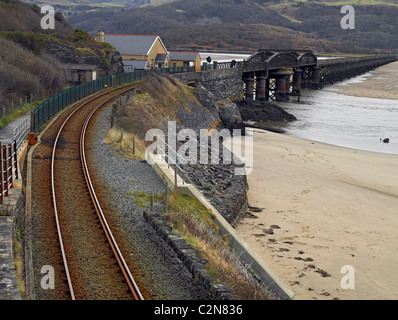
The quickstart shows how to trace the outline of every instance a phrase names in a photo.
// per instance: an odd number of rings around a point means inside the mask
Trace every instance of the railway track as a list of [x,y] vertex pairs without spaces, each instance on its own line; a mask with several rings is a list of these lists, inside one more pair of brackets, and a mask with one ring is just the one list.
[[84,299],[100,300],[105,299],[131,299],[140,300],[144,299],[115,240],[94,188],[86,158],[86,135],[90,121],[97,110],[135,87],[131,85],[126,87],[110,90],[83,102],[72,111],[62,124],[55,139],[52,152],[51,173],[52,197],[57,230],[64,268],[71,300]]

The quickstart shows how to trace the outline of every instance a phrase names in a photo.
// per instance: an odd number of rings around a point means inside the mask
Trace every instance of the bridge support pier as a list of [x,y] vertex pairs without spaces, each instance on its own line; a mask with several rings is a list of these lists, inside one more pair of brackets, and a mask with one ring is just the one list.
[[293,77],[292,94],[290,95],[295,96],[299,97],[298,98],[298,101],[300,101],[301,92],[302,78],[302,72],[304,72],[300,69],[296,69],[295,71],[294,69]]
[[320,68],[318,67],[314,67],[313,69],[312,67],[312,71],[311,88],[314,89],[319,89],[320,87]]
[[285,101],[288,96],[287,78],[286,76],[280,76],[276,78],[275,79],[275,100],[280,102]]
[[254,88],[255,80],[254,75],[253,73],[249,73],[244,79],[245,87],[246,87],[245,94],[245,98],[249,100],[253,100],[254,98]]
[[267,100],[269,99],[269,95],[267,83],[268,83],[267,78],[267,72],[265,71],[261,72],[259,72],[258,76],[257,74],[256,91],[256,100],[262,101]]
[[273,73],[273,74],[275,78],[275,100],[281,102],[290,100],[289,96],[290,78],[290,77],[292,73],[292,68],[283,68]]

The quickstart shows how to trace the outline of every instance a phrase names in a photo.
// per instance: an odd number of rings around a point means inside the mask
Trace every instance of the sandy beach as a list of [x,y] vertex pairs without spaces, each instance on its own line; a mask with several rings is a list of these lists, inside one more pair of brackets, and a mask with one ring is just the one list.
[[[252,209],[236,228],[245,241],[254,249],[271,268],[295,293],[294,299],[398,299],[398,156],[350,149],[265,131],[254,129],[254,167],[248,178],[249,187],[248,198],[250,206],[260,208],[260,213]],[[398,100],[398,84],[395,77],[398,72],[398,61],[376,69],[365,77],[336,84],[323,89],[347,96]],[[351,266],[354,273],[354,289],[342,289],[341,282],[346,273],[342,273],[342,266]]]
[[398,68],[398,62],[394,62],[378,68],[371,72],[371,74],[365,77],[366,81],[347,83],[337,83],[330,87],[325,88],[324,90],[350,96],[374,98],[385,99],[393,99],[398,100],[398,84],[397,80]]
[[[248,177],[249,188],[248,196],[249,206],[261,208],[261,213],[254,210],[240,222],[236,229],[243,239],[247,242],[293,291],[296,299],[398,299],[398,156],[353,150],[260,130],[253,129],[254,139],[254,160],[253,171]],[[344,265],[352,266],[355,272],[354,283],[355,289],[342,289],[340,280],[346,275],[340,271]]]

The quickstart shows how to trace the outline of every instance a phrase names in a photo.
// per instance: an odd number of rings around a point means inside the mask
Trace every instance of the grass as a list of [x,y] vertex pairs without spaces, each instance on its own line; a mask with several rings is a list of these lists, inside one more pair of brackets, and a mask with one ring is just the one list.
[[150,194],[144,191],[134,191],[132,192],[128,192],[127,191],[126,196],[134,196],[134,200],[132,201],[134,202],[140,207],[145,208],[153,199],[153,203],[157,203],[162,202],[165,200],[165,193],[158,193]]
[[132,133],[126,133],[121,129],[116,127],[112,127],[108,132],[104,140],[105,143],[113,146],[116,150],[120,152],[125,156],[134,159],[140,160],[144,160],[145,156],[146,148],[145,143]]
[[169,203],[169,208],[168,212],[164,213],[168,222],[176,233],[180,234],[202,257],[208,261],[206,269],[210,274],[216,277],[216,281],[226,283],[233,291],[234,299],[252,300],[257,299],[266,300],[271,298],[258,284],[251,280],[237,264],[237,258],[232,252],[226,239],[220,235],[218,226],[213,222],[213,217],[211,211],[207,209],[197,200],[189,196],[175,192],[170,196]]
[[0,118],[0,128],[3,128],[16,119],[24,115],[39,105],[42,101],[36,101],[38,102],[24,104],[23,106],[18,108],[14,108],[8,112],[7,111],[6,115]]
[[301,23],[303,22],[292,17],[286,15],[280,14],[283,18],[284,17],[294,23]]
[[139,104],[145,99],[146,103],[156,107],[173,119],[177,118],[174,113],[178,107],[175,106],[182,106],[185,110],[190,111],[190,103],[199,103],[193,94],[194,89],[175,80],[171,76],[151,76],[142,86],[144,91],[145,97],[138,97],[141,95],[137,95],[136,98],[141,100],[132,101]]
[[381,1],[375,0],[347,0],[343,1],[327,2],[322,3],[329,6],[342,6],[346,5],[361,6],[383,5],[396,6],[398,6],[398,4],[390,2]]
[[134,95],[127,105],[121,108],[117,112],[117,119],[116,124],[126,132],[133,132],[144,141],[146,133],[151,129],[156,128],[163,130],[167,130],[167,121],[175,121],[180,124],[180,121],[176,115],[180,108],[184,108],[186,112],[192,112],[192,106],[200,104],[192,93],[194,88],[189,87],[168,76],[164,75],[160,76],[153,75],[141,82],[139,87],[141,93]]

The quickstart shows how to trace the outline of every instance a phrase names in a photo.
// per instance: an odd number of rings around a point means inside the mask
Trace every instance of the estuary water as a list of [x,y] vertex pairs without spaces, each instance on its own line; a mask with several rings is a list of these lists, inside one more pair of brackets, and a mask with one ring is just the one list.
[[[376,69],[363,75],[334,84],[326,86],[321,90],[302,90],[302,95],[298,104],[296,97],[292,97],[289,103],[278,103],[288,112],[294,115],[299,120],[286,124],[275,124],[276,128],[284,129],[288,135],[350,148],[381,153],[398,154],[398,62],[394,62]],[[215,61],[224,62],[233,60],[240,61],[249,58],[248,54],[212,53],[202,52],[200,54],[203,62],[209,55]],[[389,137],[390,143],[384,143],[379,140]],[[318,57],[318,59],[330,59],[334,57]]]
[[[299,104],[296,97],[291,97],[291,103],[277,103],[299,120],[278,125],[287,132],[282,134],[254,130],[254,147],[252,172],[246,177],[249,185],[248,200],[250,206],[261,208],[261,212],[252,214],[256,217],[243,218],[235,229],[246,242],[293,292],[296,300],[342,299],[351,300],[396,299],[398,290],[398,250],[397,241],[398,213],[398,61],[358,77],[318,90],[304,90]],[[343,287],[343,268],[348,266],[355,270],[355,288],[348,290]],[[278,226],[272,235],[266,234],[264,227]],[[303,264],[303,259],[310,258],[311,264]],[[379,142],[388,136],[390,143]]]
[[[290,103],[278,103],[288,112],[294,115],[298,120],[290,123],[281,125],[288,135],[326,143],[339,146],[368,151],[392,154],[398,154],[398,63],[396,62],[376,69],[366,74],[330,86],[326,86],[321,90],[303,90],[299,103],[296,97],[292,97]],[[390,143],[384,143],[379,140],[389,137]]]

